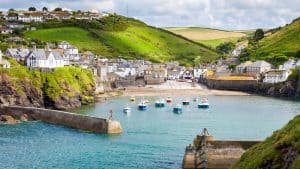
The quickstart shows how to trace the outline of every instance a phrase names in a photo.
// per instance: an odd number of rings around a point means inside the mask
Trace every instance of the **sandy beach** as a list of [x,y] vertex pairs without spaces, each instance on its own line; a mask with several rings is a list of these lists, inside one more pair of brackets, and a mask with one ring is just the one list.
[[127,87],[123,94],[125,96],[177,96],[198,95],[208,95],[229,96],[246,96],[251,95],[251,94],[244,92],[235,91],[217,90],[211,90],[206,88],[206,86],[197,83],[181,82],[171,81],[167,81],[166,83],[159,85],[148,85],[145,87]]

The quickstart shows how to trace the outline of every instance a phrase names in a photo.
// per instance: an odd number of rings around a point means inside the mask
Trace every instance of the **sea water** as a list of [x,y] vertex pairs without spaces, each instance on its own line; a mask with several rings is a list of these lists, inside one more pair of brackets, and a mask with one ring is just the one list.
[[[261,140],[271,135],[273,131],[282,127],[295,116],[300,113],[300,103],[292,100],[285,100],[256,96],[207,96],[211,107],[208,109],[197,109],[197,102],[193,102],[193,96],[188,98],[192,103],[188,106],[183,106],[183,114],[176,114],[172,112],[174,106],[187,98],[176,97],[171,104],[166,104],[165,108],[155,108],[154,102],[159,97],[147,97],[149,102],[147,111],[139,111],[136,106],[141,98],[137,98],[137,102],[130,102],[128,97],[121,97],[113,99],[77,110],[73,110],[77,113],[107,118],[109,115],[109,110],[113,110],[113,118],[120,121],[124,131],[122,134],[116,135],[99,134],[76,130],[66,127],[53,125],[41,122],[26,122],[16,125],[0,125],[0,168],[5,168],[9,169],[18,168],[53,168],[57,169],[102,168],[114,169],[123,168],[181,168],[182,160],[186,146],[192,142],[196,135],[200,133],[204,127],[208,129],[209,133],[217,139],[232,140]],[[124,114],[122,109],[128,104],[132,109],[131,114]]]

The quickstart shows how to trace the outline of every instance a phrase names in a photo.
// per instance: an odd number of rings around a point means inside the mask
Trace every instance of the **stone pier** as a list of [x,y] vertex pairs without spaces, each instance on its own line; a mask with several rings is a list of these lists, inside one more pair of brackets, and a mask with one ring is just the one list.
[[11,106],[3,106],[3,104],[0,108],[0,115],[2,114],[9,115],[15,118],[19,119],[25,114],[28,116],[29,120],[41,120],[41,121],[53,124],[61,125],[82,130],[100,133],[115,134],[122,133],[122,128],[120,122],[107,119],[89,116],[83,115],[62,111],[31,107]]
[[186,147],[185,154],[183,160],[182,168],[187,169],[227,169],[237,161],[246,150],[255,144],[259,143],[261,141],[249,141],[233,140],[229,141],[223,140],[214,140],[213,136],[212,136],[207,133],[202,133],[195,138],[193,144],[191,144]]

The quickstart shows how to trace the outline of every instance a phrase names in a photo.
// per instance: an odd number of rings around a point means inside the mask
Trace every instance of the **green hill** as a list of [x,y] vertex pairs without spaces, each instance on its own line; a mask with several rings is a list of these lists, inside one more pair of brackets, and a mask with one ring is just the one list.
[[199,42],[206,45],[211,47],[214,48],[220,44],[226,42],[232,42],[236,43],[240,38],[248,36],[246,35],[252,31],[231,31],[215,29],[208,28],[194,27],[183,27],[181,28],[167,28],[165,29],[174,33],[185,37],[197,42]]
[[272,136],[268,138],[263,142],[255,145],[244,153],[241,158],[236,164],[232,166],[232,169],[289,169],[300,169],[300,116],[297,116],[292,120],[284,127],[278,131],[274,132]]
[[[92,21],[88,24],[80,23],[61,23],[49,24],[45,23],[37,25],[38,29],[37,31],[29,31],[25,33],[25,38],[36,39],[49,42],[55,42],[65,40],[80,48],[80,50],[90,50],[100,55],[111,57],[118,57],[120,56],[127,59],[133,59],[135,58],[140,59],[144,58],[155,62],[172,61],[176,60],[185,65],[189,65],[193,64],[193,61],[196,56],[201,56],[201,62],[207,62],[215,60],[218,56],[215,51],[201,44],[177,35],[162,29],[151,27],[139,21],[119,16],[115,16],[117,19],[113,17],[113,15],[99,21]],[[76,21],[80,22],[84,21]]]
[[286,60],[291,57],[300,58],[300,19],[295,19],[292,23],[285,26],[284,27],[280,27],[274,30],[269,33],[270,35],[267,36],[261,40],[258,44],[258,48],[253,50],[250,55],[248,59],[256,60],[261,59],[267,60],[271,62],[276,65],[280,64]]

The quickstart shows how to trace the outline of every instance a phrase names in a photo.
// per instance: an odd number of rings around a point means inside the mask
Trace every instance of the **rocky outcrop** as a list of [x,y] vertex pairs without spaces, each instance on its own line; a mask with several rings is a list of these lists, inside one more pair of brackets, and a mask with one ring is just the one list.
[[[18,82],[16,82],[16,85],[13,84],[9,77],[4,74],[4,75],[0,76],[0,104],[13,105],[33,106],[36,107],[43,107],[44,104],[41,91],[34,86],[31,82],[25,79],[22,80]],[[17,85],[18,87],[15,86]]]
[[17,120],[11,116],[9,115],[0,115],[0,122],[2,122],[6,124],[16,124],[20,122],[21,121]]
[[287,82],[275,84],[267,84],[261,83],[257,86],[257,90],[254,91],[254,93],[264,95],[276,97],[293,97],[298,98],[300,95],[299,90],[296,85],[291,81],[289,81]]

